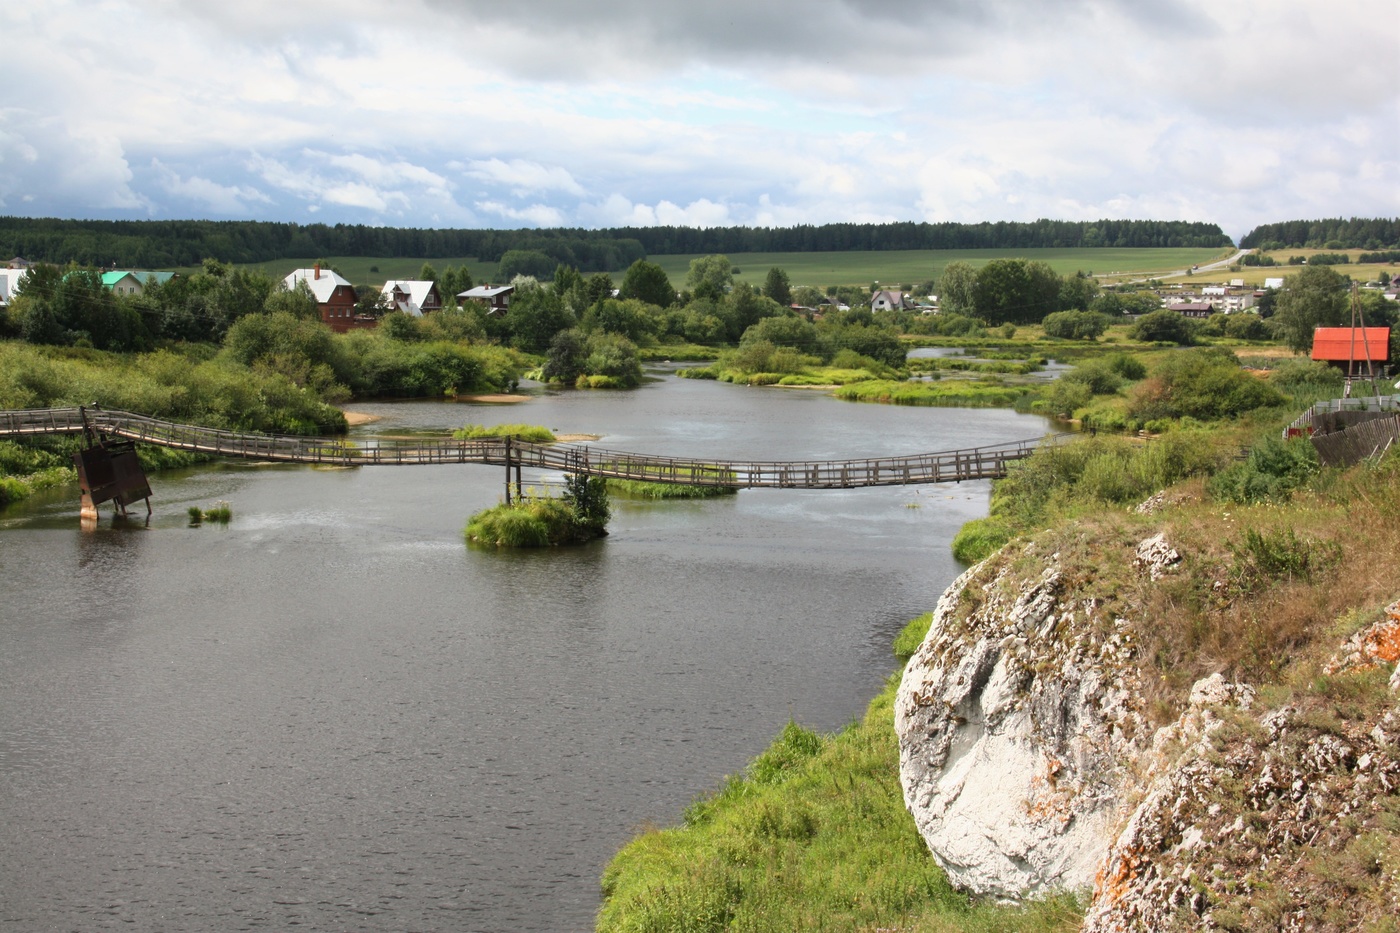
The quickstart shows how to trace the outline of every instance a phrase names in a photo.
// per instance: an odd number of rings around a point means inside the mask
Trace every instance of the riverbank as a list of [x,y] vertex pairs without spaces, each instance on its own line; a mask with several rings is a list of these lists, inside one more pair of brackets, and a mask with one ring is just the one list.
[[[1080,909],[1074,898],[1062,897],[1013,908],[975,902],[953,889],[927,850],[905,808],[899,785],[899,749],[893,726],[893,703],[900,675],[894,673],[860,719],[834,735],[820,735],[791,722],[745,770],[687,808],[682,826],[645,831],[617,854],[603,875],[604,902],[596,928],[604,933],[661,929],[902,930],[995,930],[1010,933],[1067,933],[1079,925]],[[895,655],[902,664],[924,638],[930,615],[912,620],[895,643]]]

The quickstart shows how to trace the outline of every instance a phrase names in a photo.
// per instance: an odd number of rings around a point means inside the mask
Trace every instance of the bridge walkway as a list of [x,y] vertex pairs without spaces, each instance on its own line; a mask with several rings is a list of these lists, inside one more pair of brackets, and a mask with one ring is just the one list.
[[0,437],[81,433],[88,428],[108,436],[207,454],[264,461],[367,466],[473,463],[525,467],[632,480],[740,488],[845,488],[938,483],[1003,477],[1009,463],[1029,456],[1042,443],[1055,443],[1067,434],[987,446],[893,457],[846,460],[730,461],[654,456],[573,444],[537,444],[506,438],[460,440],[449,438],[334,438],[246,433],[171,422],[133,413],[95,408],[0,411]]

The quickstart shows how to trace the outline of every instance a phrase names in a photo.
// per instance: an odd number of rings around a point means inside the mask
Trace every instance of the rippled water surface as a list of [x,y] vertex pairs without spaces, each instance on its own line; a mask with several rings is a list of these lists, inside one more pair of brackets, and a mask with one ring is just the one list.
[[[986,483],[837,491],[750,490],[718,501],[615,504],[610,537],[579,548],[514,554],[466,548],[460,533],[468,515],[500,498],[504,471],[478,466],[325,469],[229,463],[155,477],[151,522],[114,523],[107,510],[96,533],[79,532],[74,489],[0,512],[0,924],[7,930],[581,930],[591,928],[602,866],[642,824],[675,822],[685,804],[756,754],[788,718],[830,731],[855,718],[892,668],[889,641],[909,617],[928,610],[957,570],[947,546],[960,523],[986,510]],[[647,453],[765,459],[882,456],[994,443],[1040,435],[1044,421],[1004,411],[898,408],[840,403],[820,393],[746,388],[662,375],[633,393],[546,393],[515,407],[429,402],[353,406],[384,418],[359,433],[426,431],[516,421],[600,436],[599,446]],[[231,502],[231,525],[188,528],[186,507]]]

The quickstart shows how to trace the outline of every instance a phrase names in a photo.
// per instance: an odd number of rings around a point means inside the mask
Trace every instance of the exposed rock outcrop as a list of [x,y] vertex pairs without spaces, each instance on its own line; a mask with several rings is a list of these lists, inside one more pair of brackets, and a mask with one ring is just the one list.
[[[905,670],[895,707],[905,801],[934,856],[959,888],[1008,901],[1060,889],[1093,890],[1083,928],[1090,933],[1192,929],[1353,929],[1400,914],[1400,845],[1393,840],[1400,813],[1400,631],[1400,603],[1350,638],[1321,670],[1338,681],[1305,689],[1279,708],[1260,708],[1255,689],[1217,674],[1195,683],[1184,711],[1171,726],[1150,730],[1131,625],[1088,596],[1086,571],[1032,545],[1002,553],[963,574],[940,598],[928,636]],[[1115,559],[1151,582],[1183,565],[1182,555],[1160,534],[1118,550]]]
[[1139,741],[1144,730],[1131,643],[1122,620],[1103,619],[1093,601],[1077,601],[1067,587],[1056,554],[1039,557],[1031,545],[1022,556],[1040,565],[1038,576],[1012,570],[1009,561],[980,565],[963,574],[940,599],[928,638],[907,666],[895,705],[896,727],[901,741],[901,776],[906,802],[933,853],[955,884],[975,893],[1009,899],[1056,889],[1088,888],[1122,817],[1122,749]]

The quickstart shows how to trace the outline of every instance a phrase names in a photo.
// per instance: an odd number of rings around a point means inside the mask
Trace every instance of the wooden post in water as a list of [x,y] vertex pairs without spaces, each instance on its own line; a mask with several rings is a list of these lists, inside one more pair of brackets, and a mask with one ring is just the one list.
[[511,486],[511,439],[508,434],[505,439],[505,504],[510,505],[512,501]]

